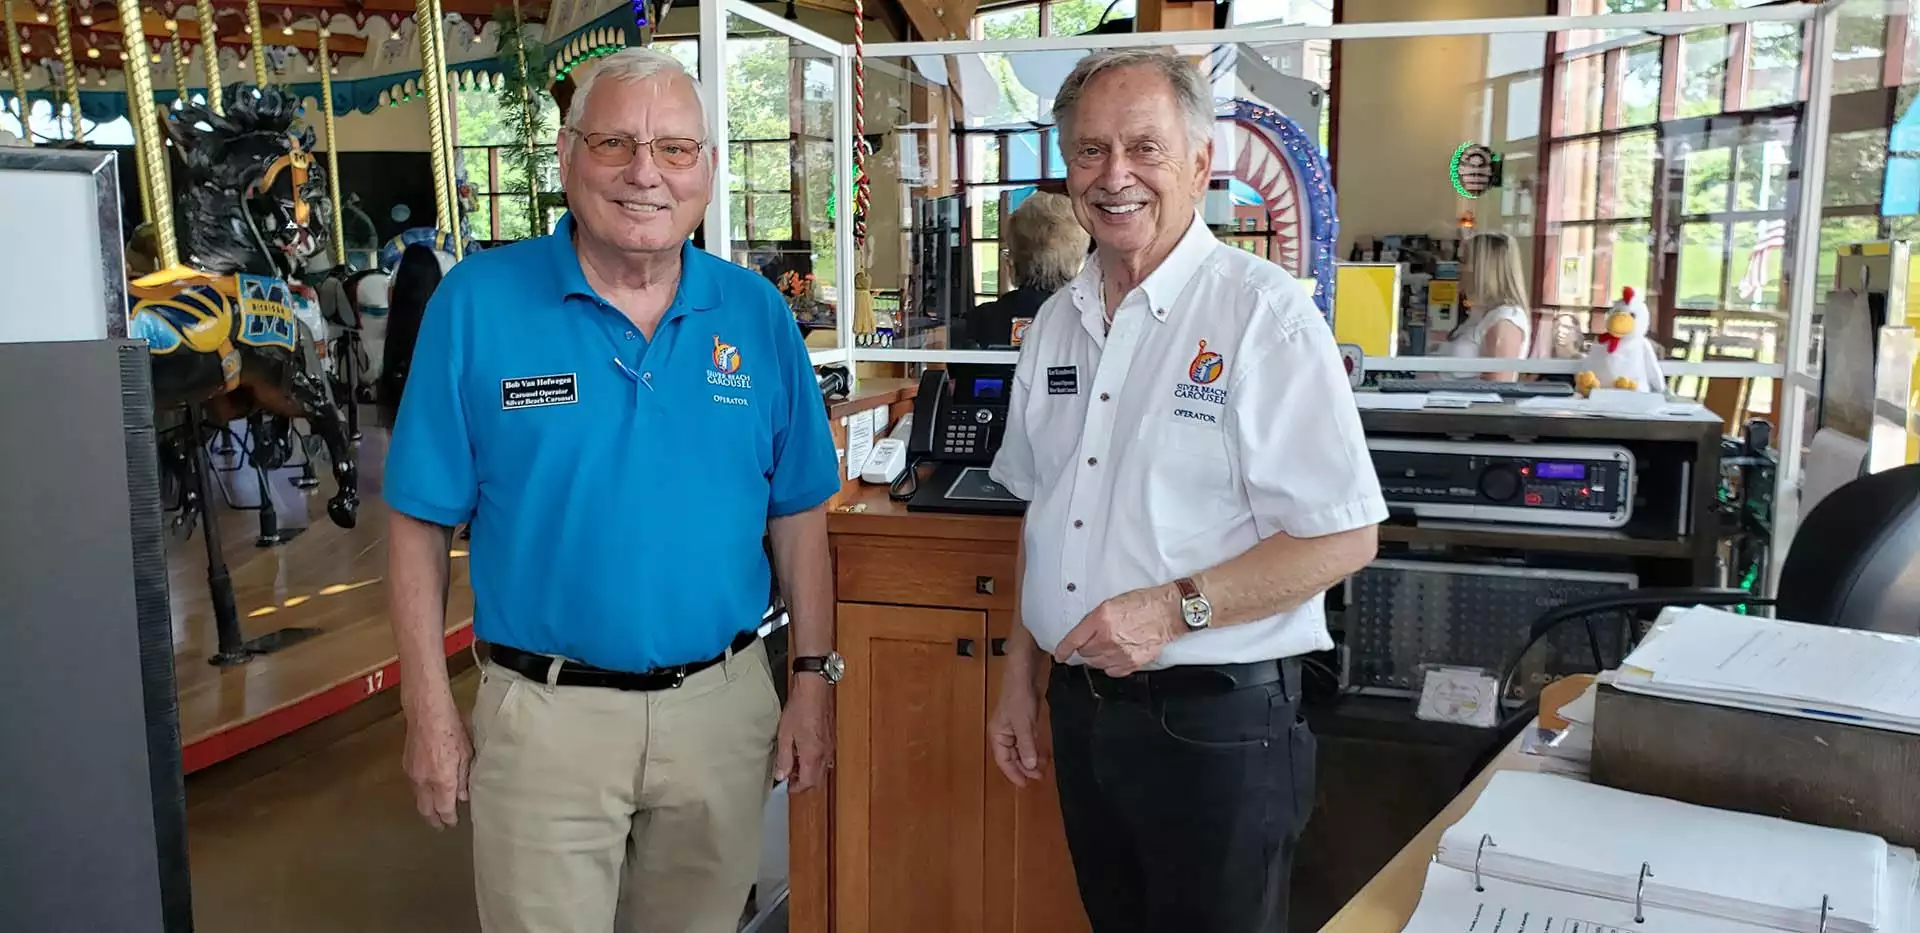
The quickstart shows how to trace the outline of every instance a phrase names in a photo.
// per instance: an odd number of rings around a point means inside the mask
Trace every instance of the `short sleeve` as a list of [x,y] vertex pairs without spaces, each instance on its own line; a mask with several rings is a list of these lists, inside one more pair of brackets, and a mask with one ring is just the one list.
[[1387,519],[1386,509],[1341,356],[1325,321],[1309,309],[1296,320],[1282,320],[1281,333],[1258,348],[1256,341],[1248,341],[1254,352],[1245,364],[1236,367],[1227,425],[1258,532],[1264,538],[1280,532],[1296,538],[1319,537],[1372,525]]
[[1026,409],[1030,400],[1035,359],[1039,354],[1039,319],[1025,333],[1015,367],[1013,385],[1009,399],[1008,420],[1000,448],[996,453],[989,471],[989,477],[1021,500],[1032,501],[1035,492],[1036,469],[1032,444],[1027,432]]
[[468,360],[466,279],[454,272],[436,289],[425,309],[390,442],[383,482],[383,497],[392,509],[425,522],[450,527],[471,519],[478,500],[478,481],[463,381]]
[[773,518],[807,511],[829,500],[840,489],[839,463],[824,402],[800,329],[783,310],[780,316],[788,326],[778,328],[783,344],[778,352],[783,361],[785,404],[781,423],[774,432],[773,465],[770,476],[768,515]]

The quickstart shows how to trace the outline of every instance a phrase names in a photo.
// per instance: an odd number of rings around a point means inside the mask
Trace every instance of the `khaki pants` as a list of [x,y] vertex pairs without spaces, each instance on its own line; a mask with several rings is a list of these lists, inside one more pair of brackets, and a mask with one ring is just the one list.
[[758,867],[763,809],[769,793],[779,710],[764,645],[754,647],[688,678],[680,688],[647,693],[543,684],[493,665],[484,666],[472,723],[475,754],[470,779],[476,890],[482,931],[496,933],[735,933]]

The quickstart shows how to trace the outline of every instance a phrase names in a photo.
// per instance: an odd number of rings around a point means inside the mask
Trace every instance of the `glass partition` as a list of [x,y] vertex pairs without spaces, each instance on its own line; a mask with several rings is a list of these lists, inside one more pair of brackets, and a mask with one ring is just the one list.
[[726,186],[724,201],[717,193],[705,222],[706,249],[766,277],[784,296],[818,363],[846,356],[843,298],[850,275],[842,245],[845,195],[835,181],[850,172],[850,140],[837,106],[851,92],[844,89],[846,46],[745,4],[728,2],[702,13],[724,25],[724,41],[709,41],[705,22],[702,37],[702,77],[716,123],[724,113],[724,132],[716,132]]

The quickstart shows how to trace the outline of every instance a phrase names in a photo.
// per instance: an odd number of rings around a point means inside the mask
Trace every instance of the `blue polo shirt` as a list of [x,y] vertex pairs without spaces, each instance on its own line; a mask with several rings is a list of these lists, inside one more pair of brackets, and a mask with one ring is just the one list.
[[470,577],[476,600],[475,632],[483,640],[617,670],[638,671],[713,657],[739,633],[759,625],[769,594],[770,570],[762,542],[768,519],[818,507],[839,488],[838,462],[822,400],[799,329],[776,289],[762,277],[686,245],[680,288],[649,342],[587,284],[572,244],[573,220],[568,216],[553,235],[478,253],[451,268],[426,309],[385,467],[384,496],[391,509],[446,527],[471,520]]

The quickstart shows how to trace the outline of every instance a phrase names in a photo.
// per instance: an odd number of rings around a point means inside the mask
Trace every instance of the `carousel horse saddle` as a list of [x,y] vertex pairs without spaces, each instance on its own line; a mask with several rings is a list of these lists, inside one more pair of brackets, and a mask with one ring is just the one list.
[[141,300],[134,307],[129,336],[146,339],[151,353],[158,355],[170,354],[183,347],[194,353],[217,353],[230,347],[235,309],[231,298],[212,285],[191,285],[167,296]]

